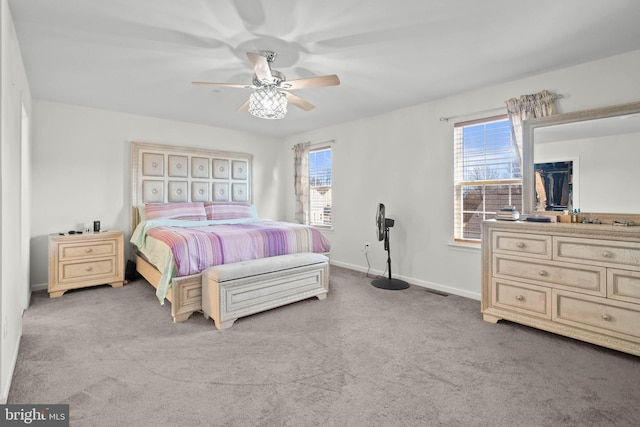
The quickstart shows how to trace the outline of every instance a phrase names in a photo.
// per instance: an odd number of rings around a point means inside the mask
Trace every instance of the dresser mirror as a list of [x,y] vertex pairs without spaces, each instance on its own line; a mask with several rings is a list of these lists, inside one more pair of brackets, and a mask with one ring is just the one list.
[[[547,210],[578,209],[582,212],[610,214],[640,214],[640,198],[637,194],[640,183],[640,102],[630,103],[527,120],[523,124],[523,213],[528,214],[540,213]],[[564,165],[570,174],[563,180],[561,193],[568,195],[555,206],[544,205],[545,196],[536,191],[536,168],[538,172],[537,185],[541,188],[540,170],[545,167]],[[559,185],[559,181],[551,179],[552,184]],[[547,179],[547,192],[550,187]]]

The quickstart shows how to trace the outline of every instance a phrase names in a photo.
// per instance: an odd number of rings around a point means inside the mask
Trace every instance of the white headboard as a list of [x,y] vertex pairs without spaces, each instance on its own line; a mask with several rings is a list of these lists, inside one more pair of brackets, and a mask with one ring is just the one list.
[[132,233],[139,221],[138,207],[148,203],[171,203],[207,201],[252,201],[252,154],[138,142],[131,142],[131,185]]

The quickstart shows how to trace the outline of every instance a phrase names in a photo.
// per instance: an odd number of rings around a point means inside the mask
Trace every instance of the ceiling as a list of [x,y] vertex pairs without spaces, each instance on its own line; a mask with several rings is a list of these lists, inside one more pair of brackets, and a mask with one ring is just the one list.
[[[280,137],[387,112],[505,81],[518,79],[634,50],[640,49],[640,0],[585,1],[581,0],[543,0],[515,2],[511,0],[399,0],[325,0],[321,1],[271,0],[9,0],[33,98],[241,130]],[[278,55],[272,67],[292,79],[335,74],[341,78],[341,86],[296,90],[295,94],[317,105],[310,113],[290,106],[288,116],[281,120],[265,120],[234,111],[249,97],[250,89],[216,89],[191,85],[191,81],[250,83],[252,74],[245,52],[275,51]]]

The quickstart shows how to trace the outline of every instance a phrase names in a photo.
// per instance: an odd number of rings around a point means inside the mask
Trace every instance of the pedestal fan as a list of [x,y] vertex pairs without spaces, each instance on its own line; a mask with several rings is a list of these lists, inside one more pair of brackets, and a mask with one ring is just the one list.
[[388,278],[379,278],[372,281],[371,283],[374,287],[391,290],[400,290],[408,288],[410,285],[406,282],[402,280],[392,278],[391,267],[390,247],[389,242],[389,228],[394,226],[395,220],[390,218],[385,218],[385,207],[383,203],[379,203],[376,216],[377,237],[379,242],[380,241],[384,240],[384,248],[387,252],[388,256],[387,262]]

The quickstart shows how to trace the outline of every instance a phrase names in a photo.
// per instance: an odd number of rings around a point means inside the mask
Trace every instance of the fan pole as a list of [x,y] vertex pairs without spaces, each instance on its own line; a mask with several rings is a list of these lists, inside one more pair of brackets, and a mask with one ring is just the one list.
[[387,261],[388,277],[389,280],[392,280],[391,265],[390,247],[389,244],[389,227],[385,227],[385,231],[384,248],[387,251],[388,257]]
[[385,226],[384,233],[384,247],[388,254],[387,264],[388,274],[388,278],[379,278],[372,281],[371,284],[375,287],[383,289],[394,290],[400,290],[409,288],[409,283],[399,279],[392,279],[391,266],[390,246],[389,241],[389,227]]

